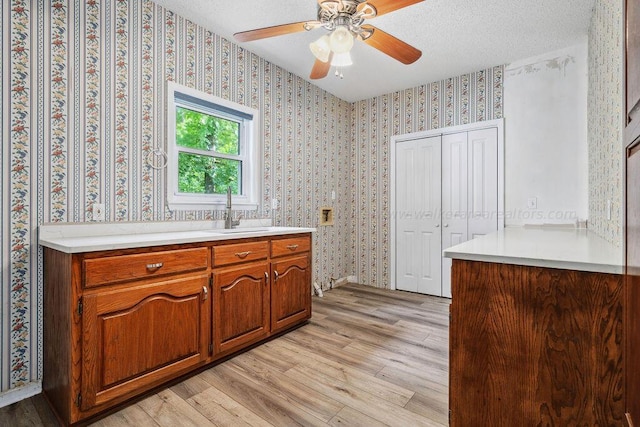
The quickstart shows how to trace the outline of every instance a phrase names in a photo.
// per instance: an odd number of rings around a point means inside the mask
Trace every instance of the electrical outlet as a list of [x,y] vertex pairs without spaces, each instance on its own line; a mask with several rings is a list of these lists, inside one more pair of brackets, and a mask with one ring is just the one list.
[[93,221],[104,221],[105,219],[105,205],[101,203],[96,203],[94,204],[93,205]]
[[331,199],[334,200],[336,199],[336,193],[337,192],[333,191],[331,193]]
[[271,200],[271,208],[274,209],[274,210],[279,208],[279,203],[278,199],[275,198]]

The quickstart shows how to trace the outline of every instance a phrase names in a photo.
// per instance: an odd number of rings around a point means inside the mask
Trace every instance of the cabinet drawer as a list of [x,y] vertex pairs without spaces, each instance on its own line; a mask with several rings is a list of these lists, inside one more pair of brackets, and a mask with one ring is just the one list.
[[309,251],[311,245],[309,237],[294,237],[296,238],[280,239],[271,241],[271,256],[274,257],[295,254]]
[[217,267],[236,263],[243,262],[266,259],[268,255],[268,244],[267,240],[262,242],[255,242],[232,244],[213,247],[213,266]]
[[146,278],[168,274],[206,269],[208,265],[208,248],[194,248],[148,253],[116,256],[84,260],[84,287],[93,287],[110,283]]

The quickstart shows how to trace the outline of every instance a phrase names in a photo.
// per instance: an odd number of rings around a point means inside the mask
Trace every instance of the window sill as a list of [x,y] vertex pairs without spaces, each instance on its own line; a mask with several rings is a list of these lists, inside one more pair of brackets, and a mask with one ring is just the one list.
[[[186,210],[203,210],[207,211],[218,210],[226,210],[226,202],[220,203],[174,203],[169,202],[167,207],[171,210],[185,211]],[[244,210],[249,211],[254,210],[258,210],[259,205],[256,203],[245,203],[237,202],[239,203],[232,202],[232,210]]]

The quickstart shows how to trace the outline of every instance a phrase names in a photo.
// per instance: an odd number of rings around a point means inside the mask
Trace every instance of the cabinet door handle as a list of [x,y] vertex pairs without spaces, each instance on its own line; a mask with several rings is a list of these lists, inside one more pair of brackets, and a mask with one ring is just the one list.
[[149,270],[159,269],[159,268],[163,267],[163,263],[161,262],[159,263],[147,264],[146,267]]
[[203,289],[203,301],[206,301],[208,298],[208,290],[206,286],[203,286],[202,291]]
[[266,270],[264,274],[265,276],[265,280],[268,284],[269,278],[268,272],[266,272]]
[[278,270],[274,270],[274,277],[275,275],[274,281],[277,281],[279,279],[279,275],[277,271]]
[[238,258],[242,259],[246,258],[250,253],[251,255],[251,251],[244,251],[246,252],[241,252],[235,253],[235,256],[240,257]]
[[292,250],[290,251],[295,251],[297,249],[299,245],[295,244],[290,244],[292,245],[287,245],[286,248]]

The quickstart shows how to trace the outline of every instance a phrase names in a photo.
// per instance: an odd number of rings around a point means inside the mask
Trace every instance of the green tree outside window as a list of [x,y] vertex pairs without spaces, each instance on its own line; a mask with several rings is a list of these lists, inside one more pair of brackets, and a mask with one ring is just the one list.
[[185,147],[191,151],[178,153],[178,168],[179,174],[178,189],[181,193],[204,194],[226,194],[227,186],[231,186],[233,194],[241,194],[242,161],[227,157],[240,156],[240,126],[238,122],[181,107],[176,107],[176,144],[180,147]]

